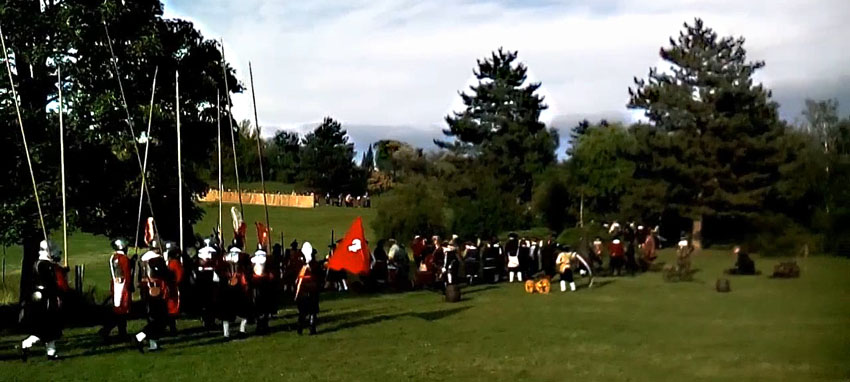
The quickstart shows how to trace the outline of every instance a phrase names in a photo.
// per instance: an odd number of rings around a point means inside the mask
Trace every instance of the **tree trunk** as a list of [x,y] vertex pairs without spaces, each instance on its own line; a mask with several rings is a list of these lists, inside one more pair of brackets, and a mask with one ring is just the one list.
[[702,249],[702,235],[703,217],[701,214],[698,218],[693,220],[692,231],[692,244],[694,249],[698,250]]

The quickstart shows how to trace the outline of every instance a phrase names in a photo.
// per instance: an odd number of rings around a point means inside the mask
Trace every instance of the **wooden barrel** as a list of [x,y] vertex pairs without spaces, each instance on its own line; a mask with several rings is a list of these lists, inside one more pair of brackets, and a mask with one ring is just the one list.
[[445,292],[445,302],[459,302],[461,299],[461,293],[460,288],[456,285],[447,285]]

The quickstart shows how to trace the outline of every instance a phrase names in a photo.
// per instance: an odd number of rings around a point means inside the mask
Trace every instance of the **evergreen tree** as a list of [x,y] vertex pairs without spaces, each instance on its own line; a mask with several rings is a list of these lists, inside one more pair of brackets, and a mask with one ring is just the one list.
[[541,83],[526,83],[526,65],[516,62],[518,53],[500,49],[488,58],[477,61],[478,68],[473,71],[479,83],[471,88],[472,94],[460,93],[466,109],[446,117],[448,128],[442,131],[451,141],[434,141],[440,148],[447,148],[480,161],[486,166],[494,169],[500,189],[505,192],[516,194],[521,202],[530,201],[534,175],[541,173],[548,165],[556,161],[555,150],[558,144],[557,133],[539,121],[540,112],[547,108],[541,96],[535,94]]
[[[584,119],[575,126],[570,130],[570,134],[568,138],[568,142],[569,146],[566,153],[570,156],[574,155],[575,148],[581,136],[585,135],[592,126],[587,119]],[[601,119],[598,124],[599,127],[609,127],[609,122],[605,119]]]
[[375,158],[373,150],[371,144],[363,155],[361,160],[360,167],[368,172],[370,172],[374,169],[375,165]]
[[743,38],[721,37],[697,18],[692,26],[686,23],[677,40],[670,39],[671,46],[660,50],[660,57],[671,65],[668,73],[651,67],[647,80],[635,78],[635,89],[630,88],[629,108],[642,109],[655,128],[667,134],[659,134],[654,149],[659,165],[653,171],[652,176],[669,181],[668,196],[671,206],[682,216],[692,219],[694,235],[698,245],[704,219],[737,219],[750,217],[761,210],[764,200],[778,176],[779,149],[776,139],[782,132],[777,112],[777,104],[771,100],[769,91],[753,83],[753,74],[764,66],[764,62],[747,62]]
[[271,150],[266,153],[269,157],[270,167],[274,170],[274,174],[273,178],[286,183],[292,183],[295,181],[300,169],[301,153],[301,139],[298,133],[281,130],[276,133],[272,140]]
[[341,192],[356,194],[365,189],[365,177],[356,167],[354,163],[355,152],[353,143],[350,143],[346,132],[338,122],[327,116],[322,123],[312,132],[306,135],[304,139],[304,145],[301,158],[302,178],[308,186],[321,193],[329,192],[333,194]]

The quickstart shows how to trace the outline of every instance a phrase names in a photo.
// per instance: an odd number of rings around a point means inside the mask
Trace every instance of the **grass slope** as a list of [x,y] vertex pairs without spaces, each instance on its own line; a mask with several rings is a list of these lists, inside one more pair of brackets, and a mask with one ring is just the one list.
[[[707,251],[694,258],[695,282],[665,284],[657,272],[631,278],[597,279],[598,288],[565,294],[526,295],[519,284],[466,287],[463,302],[447,305],[437,293],[423,292],[325,299],[322,304],[319,337],[298,337],[291,329],[294,311],[289,305],[273,323],[274,334],[225,344],[217,335],[199,333],[197,321],[181,321],[182,336],[164,341],[165,351],[142,355],[124,345],[99,347],[93,328],[67,330],[59,346],[65,360],[49,364],[40,355],[26,364],[16,360],[12,348],[19,336],[0,337],[0,380],[136,380],[160,377],[169,380],[302,380],[371,381],[381,380],[548,381],[580,380],[689,381],[758,380],[783,381],[838,380],[850,376],[846,357],[850,350],[850,259],[814,256],[806,261],[801,280],[773,280],[762,276],[732,278],[732,293],[722,294],[713,291],[714,281],[732,260],[726,253]],[[756,259],[761,272],[769,273],[774,260]],[[665,250],[660,260],[672,261],[672,253]],[[131,325],[137,329],[142,325],[138,320]]]

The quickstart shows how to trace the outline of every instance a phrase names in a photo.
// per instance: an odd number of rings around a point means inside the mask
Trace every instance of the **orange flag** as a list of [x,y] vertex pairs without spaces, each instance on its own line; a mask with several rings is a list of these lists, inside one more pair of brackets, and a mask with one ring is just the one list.
[[352,273],[357,274],[364,275],[368,274],[370,266],[370,254],[364,233],[363,225],[361,217],[357,217],[352,224],[348,231],[338,245],[329,261],[328,265],[331,270],[346,270]]
[[265,249],[268,250],[268,245],[269,233],[267,227],[263,223],[257,222],[256,223],[258,239],[258,243],[262,244]]
[[152,241],[156,238],[156,234],[154,225],[154,221],[153,217],[148,217],[145,227],[144,236],[144,240],[146,245],[150,245]]

